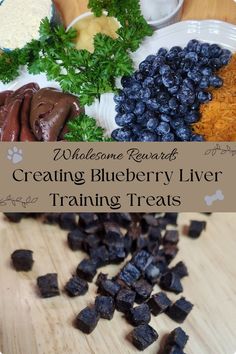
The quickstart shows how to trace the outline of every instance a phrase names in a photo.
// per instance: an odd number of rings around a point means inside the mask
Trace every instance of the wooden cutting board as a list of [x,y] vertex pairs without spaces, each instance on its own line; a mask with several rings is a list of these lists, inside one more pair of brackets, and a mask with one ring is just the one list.
[[[60,230],[54,226],[43,225],[33,220],[24,220],[19,224],[10,224],[4,220],[1,214],[0,220],[0,351],[4,354],[119,354],[130,353],[139,353],[126,338],[132,328],[117,310],[112,321],[100,320],[97,327],[91,335],[86,335],[73,327],[72,323],[76,315],[86,306],[94,301],[96,287],[92,283],[86,296],[70,298],[62,291],[60,296],[49,299],[41,299],[38,295],[36,285],[36,278],[49,272],[57,272],[61,289],[74,271],[78,263],[85,255],[81,252],[72,252],[66,244],[66,232]],[[193,310],[183,325],[184,330],[190,335],[189,342],[185,350],[186,354],[234,354],[236,350],[236,339],[235,335],[236,321],[236,308],[235,304],[236,284],[236,264],[235,260],[236,238],[236,214],[213,214],[209,217],[201,214],[181,214],[179,218],[180,229],[192,219],[207,220],[207,231],[196,241],[182,235],[179,246],[180,250],[176,262],[183,259],[188,267],[190,276],[183,280],[184,291],[183,295],[195,305]],[[32,271],[28,273],[16,272],[12,267],[10,261],[11,252],[19,248],[33,249],[35,262]],[[179,325],[163,314],[157,317],[152,317],[151,324],[160,335],[160,339],[146,350],[146,354],[157,354],[164,334],[168,333]],[[119,270],[120,266],[108,266],[101,270],[112,276]],[[180,296],[171,295],[172,301]],[[159,291],[157,285],[154,291]]]

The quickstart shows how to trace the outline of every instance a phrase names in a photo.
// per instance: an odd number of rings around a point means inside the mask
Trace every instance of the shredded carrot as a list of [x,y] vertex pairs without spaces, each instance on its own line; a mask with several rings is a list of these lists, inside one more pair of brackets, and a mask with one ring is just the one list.
[[210,90],[213,95],[213,100],[208,104],[203,104],[201,107],[201,117],[200,121],[194,124],[193,127],[194,132],[203,135],[206,141],[236,141],[236,54],[234,54],[229,64],[218,72],[218,74],[224,81],[222,88]]

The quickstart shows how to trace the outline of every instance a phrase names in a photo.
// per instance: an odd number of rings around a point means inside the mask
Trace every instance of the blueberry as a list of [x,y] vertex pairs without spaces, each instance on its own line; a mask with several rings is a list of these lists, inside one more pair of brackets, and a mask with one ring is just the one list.
[[134,74],[135,79],[140,82],[142,82],[143,81],[145,76],[141,73],[138,71]]
[[191,109],[193,110],[197,110],[199,108],[200,104],[198,100],[197,100],[192,104]]
[[160,103],[155,99],[151,99],[147,100],[146,104],[148,108],[149,109],[153,111],[158,111],[160,107]]
[[212,96],[211,93],[202,91],[200,91],[197,96],[198,99],[200,103],[206,103],[212,100]]
[[197,53],[193,52],[188,52],[185,57],[185,59],[189,60],[195,63],[197,63],[199,58],[198,57]]
[[211,76],[213,72],[211,68],[209,67],[202,67],[200,70],[202,74],[202,75],[207,76]]
[[221,58],[214,58],[210,60],[210,65],[212,68],[217,70],[221,68],[222,67],[222,63],[220,59]]
[[132,131],[132,133],[136,136],[138,136],[140,133],[140,125],[138,124],[134,124],[130,125],[130,127]]
[[223,83],[223,81],[219,76],[215,75],[214,75],[210,77],[209,80],[211,86],[215,88],[219,88],[222,87]]
[[225,55],[221,55],[219,58],[220,61],[222,66],[228,65],[229,61],[230,63],[231,57],[232,56]]
[[189,89],[191,91],[195,91],[194,82],[194,81],[188,78],[185,78],[183,81],[183,88],[185,88],[185,87]]
[[176,98],[172,97],[169,101],[169,107],[173,110],[177,110],[179,106],[178,100]]
[[132,92],[139,92],[142,88],[141,84],[136,81],[134,81],[130,88]]
[[185,57],[188,52],[187,48],[185,48],[181,51],[179,51],[178,56],[180,59],[186,58]]
[[182,51],[182,48],[179,46],[173,46],[170,50],[170,52],[177,52],[178,53]]
[[179,86],[175,85],[173,86],[169,88],[168,87],[168,92],[173,95],[175,95],[179,90]]
[[168,52],[165,48],[160,48],[157,53],[157,54],[161,56],[165,56]]
[[161,114],[160,117],[161,121],[169,123],[167,122],[170,122],[171,118],[169,115],[165,114]]
[[155,84],[157,87],[162,85],[162,76],[160,75],[156,75],[158,76],[155,76],[154,80]]
[[199,111],[190,111],[189,114],[188,112],[184,118],[185,122],[190,123],[188,124],[192,124],[198,121],[200,117],[200,115]]
[[141,89],[139,92],[139,97],[143,100],[147,100],[151,97],[152,93],[150,89],[147,87],[148,88]]
[[205,57],[202,57],[199,62],[198,65],[200,67],[209,65],[210,61],[210,59]]
[[171,69],[170,66],[165,64],[166,65],[162,65],[159,70],[159,72],[162,76],[163,75],[171,73]]
[[156,129],[156,130],[158,134],[165,135],[169,133],[170,131],[170,126],[169,124],[165,122],[161,122]]
[[196,69],[192,69],[194,70],[189,71],[187,75],[188,77],[189,78],[195,82],[196,83],[200,82],[202,78],[201,72]]
[[191,60],[187,60],[185,59],[181,64],[180,66],[183,71],[183,72],[187,73],[191,70],[192,70],[194,64]]
[[119,94],[114,96],[114,101],[118,104],[124,102],[125,98],[125,96],[124,92],[120,91]]
[[155,112],[146,111],[143,115],[139,116],[137,116],[136,120],[138,121],[136,122],[143,126],[146,126],[147,122],[151,119],[153,118],[155,119],[156,117],[154,113]]
[[175,81],[173,75],[171,74],[164,74],[162,77],[162,81],[164,85],[164,86],[168,88],[173,86],[175,85]]
[[162,104],[159,109],[160,113],[166,114],[170,114],[171,112],[171,110],[168,103],[164,104]]
[[166,62],[166,60],[164,56],[159,55],[157,56],[156,57],[153,63],[153,66],[157,68],[158,67],[165,64]]
[[135,120],[135,115],[132,113],[125,113],[127,114],[120,115],[116,115],[115,120],[116,124],[120,126],[124,126],[134,122]]
[[135,107],[135,102],[130,100],[127,100],[122,106],[125,111],[125,113],[132,113],[134,111]]
[[130,141],[132,137],[132,133],[130,129],[126,128],[119,128],[121,129],[117,129],[113,131],[111,135],[114,140],[121,141]]
[[153,77],[147,77],[143,82],[143,88],[150,88],[155,87],[155,82]]
[[182,127],[185,125],[184,120],[180,118],[176,118],[178,119],[171,120],[170,124],[172,128],[176,130],[177,128]]
[[218,58],[222,53],[222,49],[218,46],[220,45],[214,44],[213,43],[210,47],[210,57],[213,58]]
[[146,56],[148,57],[144,60],[149,63],[153,63],[154,59],[155,61],[156,56],[154,55],[148,55],[150,56]]
[[135,115],[140,116],[145,112],[146,107],[145,103],[141,102],[138,102],[135,107],[134,111],[133,111]]
[[166,92],[163,91],[161,92],[157,95],[157,100],[161,103],[167,103],[169,101],[170,97],[170,95]]
[[178,57],[178,52],[176,51],[169,51],[166,56],[166,58],[167,62],[171,62],[175,61]]
[[146,73],[150,70],[151,64],[148,62],[144,60],[144,61],[140,63],[139,68],[140,72],[142,73]]
[[232,57],[232,52],[231,51],[227,49],[223,49],[222,51],[222,55],[227,55],[228,57]]
[[125,124],[124,120],[123,115],[117,114],[115,117],[115,121],[118,126],[125,126]]
[[195,93],[194,93],[189,90],[185,90],[183,91],[177,96],[180,101],[182,104],[183,105],[192,105],[194,103],[196,96],[195,98]]
[[194,134],[191,136],[191,141],[196,142],[203,142],[204,141],[204,137],[202,135]]
[[199,41],[195,39],[192,40],[191,39],[187,45],[188,52],[189,51],[196,51],[198,44],[199,46]]
[[188,109],[188,106],[186,105],[181,104],[180,106],[179,104],[179,112],[180,114],[184,114],[187,113]]
[[203,57],[210,58],[210,44],[208,43],[203,43],[201,46],[201,54]]
[[210,86],[209,82],[209,78],[205,76],[205,77],[202,78],[199,84],[199,88],[202,89],[206,89]]
[[165,142],[171,142],[175,141],[175,135],[173,133],[169,133],[162,136],[162,141]]
[[155,134],[155,133],[148,130],[141,132],[140,137],[140,141],[145,142],[154,142],[158,140],[157,134]]
[[134,80],[131,76],[123,76],[121,80],[121,83],[123,87],[129,87],[133,84]]
[[189,141],[191,137],[192,132],[191,131],[188,127],[184,126],[182,127],[178,127],[176,130],[176,135],[183,141]]
[[156,118],[152,118],[148,120],[147,124],[147,128],[152,131],[155,131],[159,123],[158,119]]

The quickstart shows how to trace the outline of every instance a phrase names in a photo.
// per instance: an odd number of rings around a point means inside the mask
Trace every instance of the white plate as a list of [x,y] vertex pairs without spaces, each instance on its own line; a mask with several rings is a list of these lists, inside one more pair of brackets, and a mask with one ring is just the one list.
[[[183,21],[161,29],[155,32],[153,36],[146,38],[140,47],[132,56],[136,69],[140,62],[144,60],[149,54],[155,54],[161,46],[169,49],[173,46],[178,45],[183,47],[192,39],[197,39],[204,42],[215,43],[236,53],[236,25],[230,24],[225,22],[213,20],[207,20],[203,21]],[[108,135],[117,127],[114,118],[116,114],[115,109],[115,104],[113,100],[113,94],[103,94],[99,103],[97,100],[92,106],[86,108],[86,113],[96,118],[100,125],[104,127]],[[34,81],[38,83],[42,87],[59,87],[56,82],[48,82],[45,75],[39,75],[33,76],[24,71],[18,79],[7,85],[0,84],[0,91],[7,89],[16,89],[29,82]]]

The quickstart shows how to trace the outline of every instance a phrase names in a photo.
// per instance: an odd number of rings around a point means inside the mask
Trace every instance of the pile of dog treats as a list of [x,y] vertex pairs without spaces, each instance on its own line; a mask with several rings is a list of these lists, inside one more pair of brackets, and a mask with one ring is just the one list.
[[[178,213],[153,214],[149,213],[68,213],[32,214],[6,213],[7,218],[13,222],[18,222],[25,217],[39,217],[44,223],[58,224],[60,228],[68,230],[68,245],[73,251],[82,250],[89,255],[79,263],[74,275],[67,282],[65,289],[69,296],[83,296],[88,290],[88,283],[93,281],[97,273],[96,282],[98,294],[94,300],[94,305],[84,308],[75,319],[76,328],[89,335],[95,328],[100,318],[111,320],[115,310],[122,312],[127,320],[134,328],[128,337],[137,349],[144,350],[158,339],[158,333],[149,324],[151,317],[164,313],[177,323],[183,323],[193,308],[192,303],[181,295],[174,303],[169,299],[167,293],[172,292],[180,295],[183,291],[182,278],[188,275],[188,270],[183,261],[173,265],[171,264],[178,252],[179,232],[177,228]],[[163,354],[184,354],[184,348],[188,340],[188,335],[178,326],[168,335],[161,352]],[[42,298],[52,297],[60,294],[56,272],[37,277],[37,284]],[[33,265],[33,252],[29,250],[16,250],[11,256],[13,265],[17,271],[30,271]],[[192,220],[185,228],[186,235],[192,238],[198,238],[206,227],[206,222]],[[115,277],[109,278],[107,274],[98,273],[100,267],[110,264],[122,264],[126,259],[130,259],[119,271]],[[153,295],[153,288],[157,283],[161,290]]]

